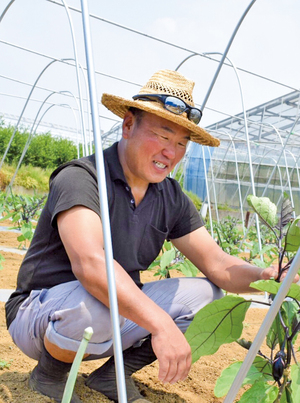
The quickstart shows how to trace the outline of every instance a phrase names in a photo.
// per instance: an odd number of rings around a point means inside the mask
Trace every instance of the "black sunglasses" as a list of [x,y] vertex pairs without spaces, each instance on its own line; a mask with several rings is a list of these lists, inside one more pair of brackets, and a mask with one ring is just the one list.
[[158,101],[162,103],[165,109],[175,114],[180,115],[186,112],[188,119],[197,125],[200,121],[202,117],[202,112],[200,109],[192,107],[187,104],[182,100],[178,97],[160,94],[140,94],[133,96],[133,100],[152,101]]

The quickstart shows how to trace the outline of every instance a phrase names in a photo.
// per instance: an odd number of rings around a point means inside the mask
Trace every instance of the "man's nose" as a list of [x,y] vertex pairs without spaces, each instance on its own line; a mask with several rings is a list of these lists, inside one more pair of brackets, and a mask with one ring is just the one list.
[[176,149],[175,145],[171,143],[164,147],[162,154],[170,160],[171,160],[175,159],[176,155]]

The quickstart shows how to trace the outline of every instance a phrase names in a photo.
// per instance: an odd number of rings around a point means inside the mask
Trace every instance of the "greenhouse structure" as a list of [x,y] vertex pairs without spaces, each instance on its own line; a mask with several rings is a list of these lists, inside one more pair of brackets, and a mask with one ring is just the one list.
[[[184,67],[204,86],[212,79],[201,106],[203,111],[221,70],[223,74],[219,83],[222,93],[232,78],[222,66],[230,67],[239,85],[242,111],[236,115],[221,112],[228,98],[224,95],[218,98],[224,102],[208,108],[213,116],[223,116],[213,118],[205,129],[220,141],[220,146],[215,148],[189,142],[185,156],[170,174],[191,197],[197,195],[201,201],[199,211],[213,238],[227,253],[248,259],[257,266],[270,265],[273,261],[264,262],[264,257],[274,253],[264,230],[260,231],[260,222],[255,207],[251,209],[246,199],[250,195],[268,197],[279,209],[285,199],[288,212],[281,221],[282,227],[293,221],[299,232],[299,218],[291,220],[300,214],[300,89],[282,83],[290,75],[288,67],[297,67],[295,45],[286,58],[279,40],[272,38],[267,47],[257,45],[259,39],[268,38],[272,32],[265,23],[276,9],[281,25],[285,20],[289,23],[283,31],[289,32],[291,11],[287,18],[281,18],[278,5],[266,8],[257,2],[257,14],[248,14],[256,0],[250,2],[236,21],[232,16],[239,7],[228,8],[230,14],[223,15],[223,4],[210,13],[215,24],[201,33],[196,28],[202,26],[198,13],[190,13],[186,19],[191,27],[185,25],[185,36],[179,26],[184,20],[182,12],[175,18],[175,9],[166,10],[168,18],[163,18],[161,2],[156,6],[151,3],[151,12],[147,14],[144,7],[132,7],[137,14],[130,28],[130,19],[134,14],[125,7],[124,15],[104,2],[81,0],[81,9],[54,0],[35,2],[34,9],[14,0],[6,0],[0,12],[2,33],[0,45],[6,51],[0,76],[2,87],[0,95],[4,101],[1,107],[0,124],[4,125],[4,118],[14,123],[14,130],[0,163],[1,168],[16,133],[27,124],[31,125],[27,140],[7,192],[12,190],[14,180],[32,138],[44,128],[52,129],[51,135],[65,137],[76,142],[78,157],[90,155],[95,151],[109,300],[117,378],[118,402],[127,403],[114,265],[104,164],[102,151],[121,138],[122,124],[110,116],[98,100],[97,93],[114,93],[116,88],[119,95],[137,93],[144,74],[157,65],[168,66],[176,71],[187,61],[196,56],[200,67]],[[300,267],[300,249],[279,273],[280,280],[283,270],[288,272],[271,304],[267,294],[273,294],[273,289],[263,288],[268,312],[223,402],[232,403],[258,352],[277,314]],[[239,72],[285,87],[291,92],[245,111]],[[299,330],[298,301],[295,316],[297,323],[289,336],[289,328],[283,333],[284,343],[280,343],[280,353],[284,352],[286,342],[289,359],[285,364],[284,371],[289,368],[293,338]],[[228,216],[233,218],[229,232],[230,244],[221,233],[222,219]],[[264,96],[269,91],[260,86],[252,87],[250,78],[247,82],[249,100],[251,92]],[[284,252],[278,260],[280,269],[286,251],[294,254],[296,245],[285,240]],[[276,81],[241,67],[246,64],[253,69],[275,73]],[[273,213],[273,225],[277,222],[274,206],[265,202],[267,212]],[[267,364],[276,364],[282,356],[273,355]],[[237,265],[233,260],[226,260],[226,271]],[[260,270],[256,276],[247,274],[247,279],[265,278]],[[110,8],[118,22],[105,18]],[[224,307],[231,323],[233,307]],[[291,381],[284,373],[284,388],[290,387]],[[191,244],[179,249],[189,252],[194,244],[194,237]],[[280,393],[284,391],[280,383],[273,374]],[[238,30],[247,15],[247,21],[242,32]],[[293,379],[298,378],[294,385],[299,386],[299,369]],[[205,245],[210,246],[206,236],[200,235],[198,239],[205,239]],[[213,325],[212,339],[220,326]],[[278,23],[273,18],[273,29],[278,31]],[[105,129],[100,129],[99,118],[103,119]],[[231,330],[226,344],[237,330]],[[224,19],[229,28],[221,30]],[[29,31],[23,21],[31,22]],[[231,273],[226,281],[233,283]],[[266,98],[260,98],[254,103],[261,103]],[[267,278],[275,279],[270,271]],[[251,231],[255,220],[256,231]],[[265,24],[263,32],[257,29]],[[91,13],[87,3],[92,3]],[[216,51],[225,46],[224,52]],[[283,55],[278,57],[278,48]],[[169,42],[169,38],[180,43]],[[52,13],[53,6],[59,7]],[[275,46],[272,52],[270,42]]]

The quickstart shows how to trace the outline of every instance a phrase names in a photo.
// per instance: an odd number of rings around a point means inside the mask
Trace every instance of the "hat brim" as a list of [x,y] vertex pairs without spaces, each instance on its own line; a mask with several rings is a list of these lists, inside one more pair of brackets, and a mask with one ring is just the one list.
[[219,139],[213,137],[205,130],[192,122],[186,117],[182,115],[177,115],[164,109],[158,102],[153,102],[137,100],[127,100],[121,97],[104,93],[102,96],[101,102],[105,107],[118,116],[123,119],[125,114],[131,106],[156,115],[171,121],[189,130],[190,132],[190,140],[197,143],[213,147],[216,147],[220,145]]

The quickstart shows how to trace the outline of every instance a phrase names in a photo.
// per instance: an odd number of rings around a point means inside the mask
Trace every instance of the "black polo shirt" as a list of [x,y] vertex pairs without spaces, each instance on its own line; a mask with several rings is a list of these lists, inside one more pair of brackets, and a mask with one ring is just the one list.
[[[130,187],[127,183],[117,153],[118,142],[104,151],[104,156],[113,250],[114,259],[126,270],[138,286],[141,286],[139,272],[146,269],[158,255],[165,239],[175,239],[191,232],[203,225],[198,213],[190,199],[183,193],[177,181],[167,177],[162,183],[150,184],[144,198],[136,208]],[[99,202],[95,161],[95,154],[63,165],[54,171],[50,178],[50,189],[48,199],[40,217],[32,242],[20,268],[17,281],[17,289],[10,298],[6,305],[8,327],[13,320],[22,301],[29,295],[30,291],[35,289],[50,288],[56,285],[76,279],[72,271],[69,259],[59,236],[56,220],[58,214],[77,205],[82,205],[94,211],[101,217]]]

